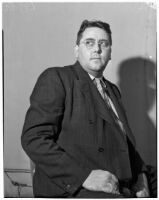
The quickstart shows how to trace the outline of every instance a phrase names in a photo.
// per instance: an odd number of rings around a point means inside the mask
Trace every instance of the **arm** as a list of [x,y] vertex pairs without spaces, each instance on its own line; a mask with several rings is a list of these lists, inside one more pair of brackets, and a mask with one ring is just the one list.
[[59,186],[71,194],[77,191],[87,177],[90,172],[87,168],[83,168],[62,149],[56,142],[60,133],[64,114],[65,91],[59,76],[56,70],[52,69],[53,70],[46,70],[39,78],[36,84],[30,99],[31,104],[26,116],[21,139],[23,148],[31,159],[36,165],[39,168],[53,181]]
[[147,176],[146,177],[147,172],[147,168],[144,162],[140,156],[138,152],[132,144],[128,138],[128,143],[130,152],[130,156],[133,174],[136,180],[136,182],[134,186],[133,185],[133,189],[135,192],[137,197],[149,197],[149,190]]
[[147,168],[144,162],[137,151],[135,152],[136,154],[136,158],[135,163],[137,167],[136,166],[137,171],[137,180],[135,186],[136,196],[139,198],[145,197],[145,198],[150,196],[149,192],[149,188],[148,184],[147,175],[146,176],[147,172]]

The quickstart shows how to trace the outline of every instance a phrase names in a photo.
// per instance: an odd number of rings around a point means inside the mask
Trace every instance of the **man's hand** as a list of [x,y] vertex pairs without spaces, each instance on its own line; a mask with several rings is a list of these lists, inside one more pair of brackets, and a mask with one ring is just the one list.
[[95,191],[100,191],[108,193],[120,194],[119,191],[118,179],[111,173],[107,171],[101,170],[92,170],[91,172],[85,181],[82,186],[86,189],[88,190]]
[[136,186],[137,188],[136,197],[141,198],[145,198],[150,196],[149,193],[149,191],[147,179],[146,175],[143,173],[139,175],[138,178],[137,185]]
[[136,193],[136,197],[141,198],[145,198],[149,197],[149,193],[147,189],[145,188],[143,188],[143,189],[139,191]]

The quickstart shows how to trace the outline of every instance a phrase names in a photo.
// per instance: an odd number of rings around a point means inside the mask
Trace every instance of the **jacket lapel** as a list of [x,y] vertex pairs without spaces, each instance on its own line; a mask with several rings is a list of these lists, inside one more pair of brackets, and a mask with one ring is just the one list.
[[124,109],[123,105],[122,104],[121,99],[117,98],[117,97],[110,86],[109,82],[105,80],[105,82],[108,88],[109,94],[110,92],[110,97],[116,109],[119,116],[119,118],[123,124],[126,131],[126,133],[129,138],[133,144],[134,146],[135,144],[135,139],[129,127],[126,115]]
[[111,87],[110,88],[110,84],[105,80],[106,85],[108,89],[109,95],[110,93],[110,97],[115,107],[115,109],[116,109],[119,116],[119,118],[124,124],[126,120],[126,118],[125,113],[123,108],[119,101],[119,100],[114,93]]
[[105,120],[111,124],[115,123],[113,121],[113,120],[105,103],[98,91],[96,87],[86,71],[82,68],[78,62],[77,62],[75,66],[76,71],[78,75],[78,79],[76,81],[79,88],[84,95],[86,99],[87,100],[90,107],[90,110],[94,110],[97,114],[98,115]]

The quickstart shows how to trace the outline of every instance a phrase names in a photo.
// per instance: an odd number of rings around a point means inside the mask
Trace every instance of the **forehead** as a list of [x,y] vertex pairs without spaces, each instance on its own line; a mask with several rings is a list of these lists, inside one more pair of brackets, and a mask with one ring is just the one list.
[[96,27],[88,27],[90,28],[86,28],[82,35],[82,39],[92,38],[95,39],[99,39],[97,40],[101,39],[105,39],[108,40],[109,38],[109,34],[104,30],[100,28]]

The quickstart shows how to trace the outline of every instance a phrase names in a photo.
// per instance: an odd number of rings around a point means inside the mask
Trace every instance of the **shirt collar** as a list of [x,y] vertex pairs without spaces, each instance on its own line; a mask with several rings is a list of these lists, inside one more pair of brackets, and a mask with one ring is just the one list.
[[[91,80],[94,80],[96,78],[94,76],[88,73],[89,77],[90,75]],[[103,79],[103,75],[102,77],[97,78],[101,80]]]
[[[105,78],[102,76],[97,79],[100,79],[103,84],[104,87],[107,88],[107,86],[103,79]],[[95,79],[96,78],[92,75],[88,73],[88,74],[90,77],[93,82]]]

